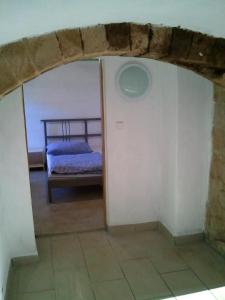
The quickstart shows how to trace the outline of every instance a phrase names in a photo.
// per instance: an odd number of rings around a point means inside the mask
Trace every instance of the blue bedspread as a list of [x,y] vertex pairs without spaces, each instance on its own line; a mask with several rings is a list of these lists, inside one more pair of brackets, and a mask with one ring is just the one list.
[[52,155],[48,155],[48,165],[49,171],[52,173],[63,174],[73,174],[100,173],[102,170],[102,157],[100,153],[96,152],[91,152],[93,153],[78,154],[72,155],[58,155],[56,156]]

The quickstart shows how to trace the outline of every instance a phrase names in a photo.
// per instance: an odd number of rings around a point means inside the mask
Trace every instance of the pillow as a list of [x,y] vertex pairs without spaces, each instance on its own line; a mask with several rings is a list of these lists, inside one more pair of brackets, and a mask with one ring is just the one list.
[[88,153],[93,152],[89,145],[85,142],[72,141],[70,142],[66,141],[68,142],[58,142],[52,143],[47,146],[47,153],[51,155],[62,155],[77,154]]

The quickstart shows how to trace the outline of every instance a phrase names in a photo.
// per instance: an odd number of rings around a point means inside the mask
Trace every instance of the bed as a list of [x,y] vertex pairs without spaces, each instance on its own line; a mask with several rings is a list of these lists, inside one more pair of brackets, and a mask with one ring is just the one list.
[[[80,118],[78,119],[49,119],[41,120],[44,125],[44,135],[46,155],[46,161],[48,177],[48,197],[49,203],[53,203],[52,194],[52,188],[67,188],[81,186],[89,186],[102,185],[103,180],[102,177],[102,156],[100,152],[93,151],[89,145],[89,140],[95,138],[101,138],[101,132],[91,132],[90,128],[93,122],[98,122],[101,128],[101,118]],[[79,129],[72,125],[78,125]]]

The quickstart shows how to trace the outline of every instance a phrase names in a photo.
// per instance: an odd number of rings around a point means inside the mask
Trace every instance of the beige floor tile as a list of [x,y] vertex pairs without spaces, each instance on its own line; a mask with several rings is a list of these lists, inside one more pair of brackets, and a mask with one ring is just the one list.
[[126,277],[135,296],[137,300],[154,298],[161,297],[168,297],[172,295],[166,285],[155,270],[150,260],[146,259],[138,259],[136,260],[130,260],[122,263],[121,265]]
[[150,253],[150,249],[151,243],[152,242],[147,239],[146,235],[140,234],[142,235],[138,236],[138,233],[134,232],[135,233],[131,233],[119,235],[110,235],[109,238],[110,243],[115,254],[118,260],[122,261],[124,260],[138,258],[144,258],[149,257]]
[[75,269],[74,270],[70,270],[56,271],[55,274],[56,299],[57,300],[94,300],[94,296],[90,283],[87,272],[85,269],[79,270],[79,271]]
[[[215,299],[224,300],[224,290],[217,287],[225,287],[225,260],[203,242],[176,247],[161,234],[153,231],[113,234],[99,232],[80,234],[77,241],[76,235],[71,234],[37,239],[40,261],[35,263],[13,267],[12,277],[9,284],[11,288],[10,297],[6,300],[23,300],[21,295],[30,296],[32,300],[48,291],[55,290],[57,300],[91,300],[95,299],[93,288],[100,299],[107,293],[116,299],[114,293],[125,290],[128,283],[124,277],[124,273],[137,300],[164,299],[172,299],[169,289],[163,280],[172,280],[170,284],[172,289],[173,277],[175,273],[179,274],[174,290],[184,288],[189,291],[189,283],[194,288],[199,289],[199,282],[193,273],[197,276],[204,285],[212,290],[175,297],[179,300],[192,299]],[[159,271],[164,272],[181,266],[180,260],[177,260],[176,251],[189,268],[189,270],[170,273],[163,273],[159,276]],[[144,255],[148,255],[148,258],[132,259]],[[118,282],[118,287],[113,287],[112,282]],[[53,261],[55,273],[53,275]],[[51,293],[45,297],[52,297]],[[42,295],[41,300],[46,300]],[[126,299],[126,293],[122,296]]]
[[107,235],[105,231],[96,231],[94,232],[82,233],[78,235],[79,237],[80,242],[83,249],[86,249],[98,247],[105,247],[109,246],[109,243],[107,239]]
[[205,285],[209,288],[214,288],[222,286],[225,286],[225,260],[204,243],[199,243],[192,246],[179,247],[179,253],[185,261],[197,275]]
[[31,293],[27,293],[19,295],[19,299],[22,300],[53,300],[57,299],[55,297],[55,291],[42,291],[44,292]]
[[187,270],[183,271],[175,272],[164,274],[163,273],[162,277],[165,281],[174,294],[175,296],[188,294],[206,290],[206,288],[196,275],[191,271],[190,270]]
[[157,252],[155,251],[150,254],[150,258],[153,264],[160,273],[163,273],[177,271],[181,270],[188,269],[188,267],[186,263],[180,258],[176,252],[175,248],[166,249],[160,248],[159,248]]
[[151,244],[151,251],[154,251],[155,248],[161,248],[165,249],[174,248],[174,244],[173,240],[169,238],[164,234],[159,231],[155,230],[151,231],[149,231],[149,239],[152,243]]
[[19,275],[18,268],[16,267],[11,267],[8,277],[7,288],[7,296],[8,296],[7,300],[17,300],[17,296],[19,287]]
[[51,249],[50,238],[39,238],[36,240],[37,244],[37,248],[39,257],[39,261],[34,263],[22,265],[17,268],[18,278],[18,292],[33,292],[53,289],[53,276],[51,256]]
[[19,292],[34,292],[39,291],[50,290],[54,289],[53,278],[53,273],[52,266],[51,262],[45,262],[47,263],[39,262],[41,263],[36,263],[22,266],[18,271],[19,273],[19,289],[18,287]]
[[117,279],[123,278],[123,275],[117,261],[116,260],[113,254],[112,250],[110,246],[106,246],[108,247],[94,248],[84,249],[85,256],[89,273],[92,281],[114,280]]
[[36,239],[38,255],[39,256],[39,260],[43,262],[46,261],[50,261],[51,259],[51,242],[50,238],[46,237],[42,237],[44,238],[38,238]]
[[60,270],[73,268],[78,267],[78,268],[86,266],[85,265],[85,263],[80,244],[76,235],[62,235],[64,236],[59,236],[52,238],[51,243],[52,243],[52,247],[53,265],[55,270]]
[[107,281],[95,284],[94,287],[95,292],[96,300],[134,300],[134,298],[130,289],[125,279],[123,279],[119,280]]

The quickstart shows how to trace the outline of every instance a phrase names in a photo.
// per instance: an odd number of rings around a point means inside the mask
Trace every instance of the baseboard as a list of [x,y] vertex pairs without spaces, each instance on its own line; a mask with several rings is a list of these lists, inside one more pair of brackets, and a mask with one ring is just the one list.
[[138,231],[157,230],[159,226],[159,222],[155,221],[157,222],[150,222],[134,224],[122,225],[107,226],[107,230],[109,233],[116,234],[132,232],[137,231]]
[[25,256],[12,258],[10,262],[8,274],[7,278],[6,289],[4,299],[5,300],[9,299],[10,293],[10,288],[12,280],[13,267],[16,266],[25,265],[23,264],[28,264],[40,261],[38,255],[31,255],[29,256]]
[[205,236],[203,232],[202,233],[190,234],[191,235],[176,236],[174,237],[174,241],[176,245],[179,245],[187,243],[191,243],[203,240],[205,239]]
[[173,242],[174,242],[174,237],[170,231],[165,227],[165,225],[160,222],[159,223],[159,228],[158,226],[159,231],[163,234],[170,240]]
[[111,226],[107,226],[107,231],[112,234],[116,234],[127,233],[137,231],[158,230],[174,243],[176,245],[181,245],[187,243],[191,243],[205,239],[205,236],[203,232],[201,233],[192,234],[179,236],[174,236],[165,226],[165,225],[160,222],[156,221],[157,222],[149,222],[136,224],[120,225]]
[[33,262],[38,262],[39,260],[38,254],[36,255],[24,256],[20,257],[16,257],[12,259],[12,266],[17,266],[26,264],[35,263]]
[[174,236],[163,224],[159,222],[159,231],[167,236],[170,240],[174,242],[175,245],[180,245],[188,243],[191,243],[203,240],[205,239],[205,236],[203,232],[201,233],[191,234],[179,236]]
[[9,299],[9,294],[10,288],[9,290],[12,274],[13,270],[12,272],[12,262],[10,262],[8,273],[6,285],[6,289],[4,299],[5,300]]

